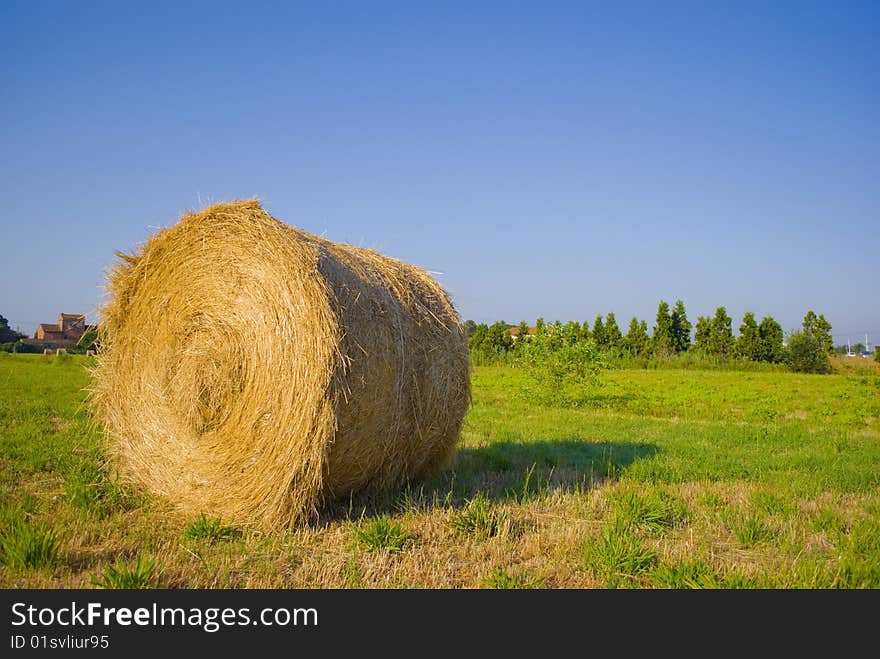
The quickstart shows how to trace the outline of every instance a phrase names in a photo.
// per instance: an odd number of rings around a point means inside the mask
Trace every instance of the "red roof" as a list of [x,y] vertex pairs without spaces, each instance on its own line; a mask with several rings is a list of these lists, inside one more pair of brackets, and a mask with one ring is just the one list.
[[[520,328],[518,327],[513,327],[508,330],[511,336],[518,336],[520,332]],[[528,335],[535,335],[537,332],[537,327],[528,327]],[[553,330],[548,327],[549,332]]]

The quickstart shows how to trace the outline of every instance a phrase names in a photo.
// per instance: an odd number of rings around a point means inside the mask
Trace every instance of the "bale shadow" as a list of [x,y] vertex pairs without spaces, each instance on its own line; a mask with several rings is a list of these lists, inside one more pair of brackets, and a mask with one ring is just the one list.
[[397,490],[382,492],[368,492],[327,505],[321,515],[321,524],[341,519],[350,519],[403,512],[427,512],[435,508],[461,508],[478,494],[495,503],[532,500],[558,493],[585,493],[599,483],[618,479],[636,460],[649,459],[658,453],[658,446],[642,442],[598,442],[570,439],[572,440],[508,441],[495,442],[485,446],[460,448],[453,464],[443,472],[424,482],[406,484]]

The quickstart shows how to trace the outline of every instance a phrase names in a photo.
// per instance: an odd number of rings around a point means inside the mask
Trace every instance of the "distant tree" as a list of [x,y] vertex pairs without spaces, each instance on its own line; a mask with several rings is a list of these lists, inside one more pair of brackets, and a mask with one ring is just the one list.
[[804,331],[796,331],[789,336],[786,354],[786,362],[793,371],[809,373],[831,373],[831,368],[828,353],[820,339],[810,332]]
[[466,338],[469,339],[473,335],[476,330],[477,324],[472,320],[469,319],[464,321],[463,326],[464,333]]
[[91,328],[83,334],[77,344],[77,348],[83,350],[95,349],[97,347],[98,333],[97,328]]
[[816,314],[813,310],[809,310],[805,315],[803,322],[803,330],[804,332],[812,334],[815,327],[816,322],[818,318]]
[[762,320],[759,326],[759,334],[762,345],[762,349],[761,360],[772,363],[782,363],[785,359],[785,350],[783,344],[783,340],[784,336],[782,328],[771,316],[765,316]]
[[716,312],[710,323],[710,333],[708,343],[708,353],[721,356],[731,356],[734,350],[735,344],[732,332],[732,319],[727,315],[726,308],[722,306],[716,309]]
[[833,340],[831,332],[832,326],[825,318],[824,315],[820,315],[816,324],[816,335],[826,352],[829,354],[833,346]]
[[592,332],[592,337],[597,347],[601,349],[607,347],[607,342],[604,324],[601,315],[597,315],[594,321]]
[[691,334],[692,326],[687,317],[683,301],[678,299],[670,315],[670,332],[673,350],[677,353],[687,351],[691,345]]
[[708,317],[698,316],[698,318],[695,330],[694,343],[694,347],[705,354],[709,354],[709,347],[711,332],[711,322]]
[[7,319],[0,314],[0,343],[14,342],[25,336],[9,327]]
[[575,321],[568,321],[563,328],[561,337],[568,346],[578,342],[581,337],[581,326],[579,322]]
[[544,338],[546,336],[547,332],[546,324],[543,317],[537,318],[535,327],[536,329],[535,338],[540,339]]
[[500,354],[510,349],[512,341],[509,331],[508,332],[509,325],[503,321],[499,321],[490,326],[485,340],[488,351]]
[[875,345],[874,352],[874,360],[879,363],[880,363],[880,348],[876,347]]
[[518,335],[515,344],[521,346],[523,342],[529,338],[529,332],[528,334],[529,326],[525,321],[521,321],[518,326]]
[[589,321],[585,320],[581,325],[581,329],[580,334],[579,341],[586,341],[592,339],[592,333],[590,329],[590,325]]
[[822,347],[828,354],[833,350],[833,340],[830,332],[832,328],[831,324],[825,319],[824,315],[817,316],[814,311],[810,310],[805,316],[803,322],[803,331],[814,336]]
[[565,343],[563,324],[559,320],[555,320],[552,324],[552,330],[548,332],[549,336],[548,337],[551,348],[557,348]]
[[664,301],[660,301],[657,311],[655,325],[653,329],[652,344],[652,349],[655,355],[668,355],[674,353],[674,344],[672,332],[672,320],[668,303]]
[[623,341],[625,347],[632,355],[640,355],[646,351],[650,340],[648,335],[646,321],[639,322],[635,316],[631,320],[628,331]]
[[746,312],[739,328],[739,336],[736,340],[736,354],[746,359],[753,361],[762,361],[764,354],[764,346],[760,334],[759,327],[753,312]]
[[472,356],[490,363],[504,356],[512,348],[512,339],[508,330],[509,325],[503,321],[499,321],[488,327],[484,324],[477,325],[476,329],[469,342],[469,346]]
[[484,322],[476,325],[475,329],[470,337],[468,342],[470,350],[474,352],[482,352],[484,342],[488,333],[488,327]]
[[606,317],[604,328],[606,346],[610,348],[618,348],[622,347],[622,342],[623,336],[617,323],[613,312],[609,312]]

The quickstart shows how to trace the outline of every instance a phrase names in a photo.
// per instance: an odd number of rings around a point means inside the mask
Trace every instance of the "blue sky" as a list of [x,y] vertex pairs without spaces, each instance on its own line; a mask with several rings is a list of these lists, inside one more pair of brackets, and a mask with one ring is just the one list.
[[333,240],[371,247],[436,272],[464,318],[478,320],[588,319],[613,310],[622,325],[634,314],[652,323],[659,299],[683,299],[692,320],[725,304],[737,327],[744,311],[774,315],[787,330],[797,326],[808,308],[827,315],[838,343],[880,334],[880,121],[880,6],[876,3],[239,3],[83,3],[5,2],[0,5],[0,278],[0,313],[28,333],[63,311],[96,314],[103,278],[115,250],[127,251],[186,210],[217,201],[257,196],[276,217]]

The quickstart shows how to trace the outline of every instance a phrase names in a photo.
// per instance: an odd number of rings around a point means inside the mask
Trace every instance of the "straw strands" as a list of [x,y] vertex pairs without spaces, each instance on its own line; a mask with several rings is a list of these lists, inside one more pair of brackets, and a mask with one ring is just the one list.
[[175,226],[157,232],[132,256],[122,255],[109,274],[108,299],[101,312],[92,406],[103,425],[115,471],[188,511],[221,514],[268,529],[299,522],[315,514],[322,503],[367,488],[385,488],[423,477],[444,466],[453,455],[470,395],[468,352],[460,320],[446,293],[426,271],[366,249],[330,242],[275,220],[254,200],[217,204],[197,213],[186,213]]

